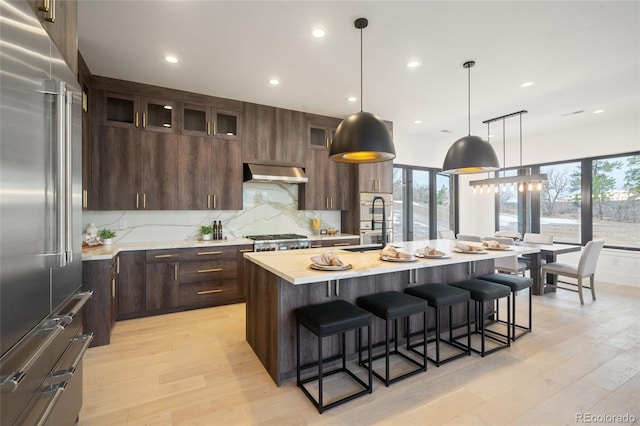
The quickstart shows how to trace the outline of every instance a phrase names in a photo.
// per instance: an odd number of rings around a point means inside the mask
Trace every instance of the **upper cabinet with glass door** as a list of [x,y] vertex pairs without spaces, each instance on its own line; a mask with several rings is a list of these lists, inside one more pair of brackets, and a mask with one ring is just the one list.
[[220,110],[212,106],[184,103],[182,109],[182,134],[207,137],[212,136],[225,139],[240,139],[240,113],[235,111]]
[[308,124],[308,147],[315,149],[328,150],[331,144],[337,127],[341,120],[329,117],[320,116],[311,114],[306,114],[305,117]]
[[162,132],[175,133],[177,128],[176,103],[172,101],[156,99],[146,98],[135,95],[121,93],[105,92],[103,105],[102,122],[103,125],[113,127],[132,128]]

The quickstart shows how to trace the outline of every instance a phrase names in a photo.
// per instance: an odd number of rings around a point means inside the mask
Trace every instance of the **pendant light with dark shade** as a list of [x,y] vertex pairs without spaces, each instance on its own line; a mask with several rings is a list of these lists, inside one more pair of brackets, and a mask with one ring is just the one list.
[[355,27],[360,30],[360,60],[361,64],[360,71],[360,89],[361,111],[345,118],[338,126],[334,135],[329,154],[330,159],[337,162],[350,163],[370,163],[386,161],[394,159],[396,155],[391,135],[385,123],[377,116],[371,113],[363,111],[363,77],[362,30],[368,26],[368,19],[359,17],[354,23]]
[[443,172],[451,174],[465,174],[485,172],[499,170],[500,167],[497,155],[490,143],[477,136],[471,136],[470,131],[470,68],[475,65],[475,61],[468,61],[463,64],[464,68],[468,69],[468,79],[469,83],[468,98],[469,135],[461,138],[454,142],[447,152],[443,165]]

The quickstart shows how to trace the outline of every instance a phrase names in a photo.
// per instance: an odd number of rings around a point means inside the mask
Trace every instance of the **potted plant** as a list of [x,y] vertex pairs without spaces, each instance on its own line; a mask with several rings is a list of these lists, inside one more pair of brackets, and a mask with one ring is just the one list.
[[108,229],[103,229],[98,232],[98,236],[105,245],[110,245],[112,242],[112,237],[113,239],[116,235],[115,231]]
[[202,240],[212,240],[213,236],[213,227],[208,225],[204,225],[200,227],[200,232]]

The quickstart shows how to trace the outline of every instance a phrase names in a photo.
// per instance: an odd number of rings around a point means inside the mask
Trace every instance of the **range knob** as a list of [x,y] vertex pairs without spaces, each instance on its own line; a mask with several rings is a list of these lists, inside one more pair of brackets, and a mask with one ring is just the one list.
[[269,249],[270,251],[274,251],[277,249],[274,247],[270,247]]

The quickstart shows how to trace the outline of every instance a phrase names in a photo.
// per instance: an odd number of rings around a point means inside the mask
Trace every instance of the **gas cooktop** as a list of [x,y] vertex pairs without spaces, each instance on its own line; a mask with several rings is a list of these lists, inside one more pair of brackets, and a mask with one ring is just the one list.
[[295,234],[267,234],[263,235],[249,235],[245,238],[251,239],[255,241],[273,241],[282,240],[303,239],[307,239],[307,236],[303,235]]

